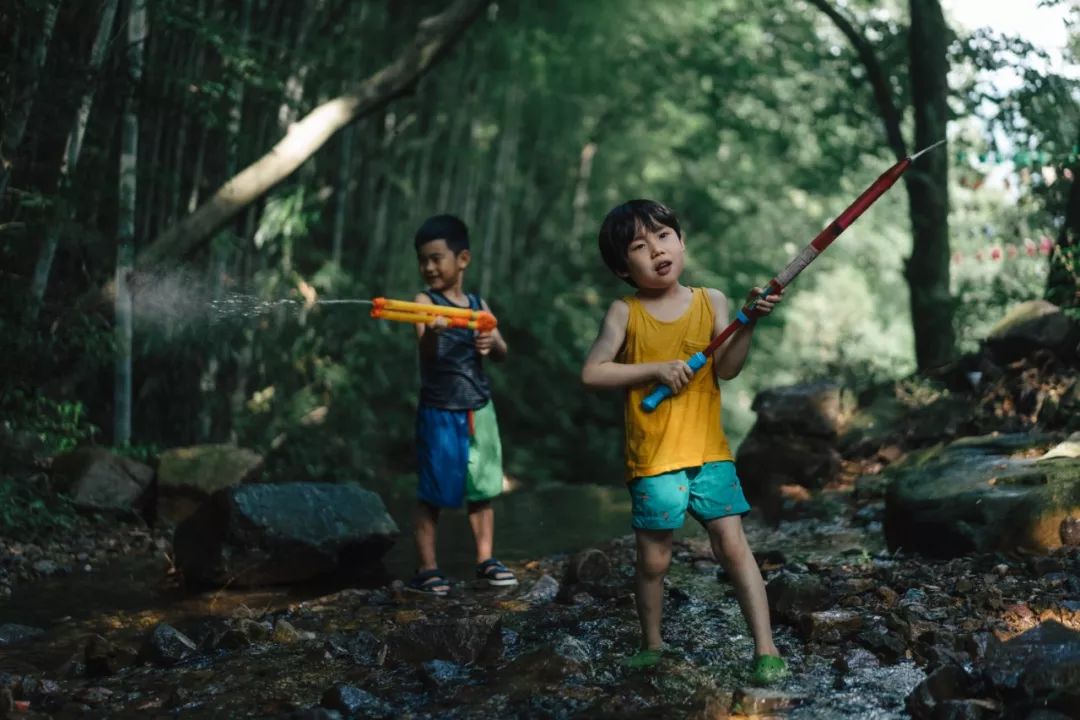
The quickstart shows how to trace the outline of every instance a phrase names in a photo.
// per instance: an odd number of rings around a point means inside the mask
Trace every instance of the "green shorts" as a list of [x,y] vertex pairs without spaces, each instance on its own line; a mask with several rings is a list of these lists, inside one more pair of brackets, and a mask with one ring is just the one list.
[[748,513],[750,507],[744,496],[733,461],[721,461],[652,476],[636,478],[627,485],[632,497],[632,524],[635,529],[658,530],[672,530],[682,527],[687,512],[702,524],[717,518]]
[[489,500],[501,493],[503,478],[501,447],[498,426],[493,403],[489,402],[481,408],[474,410],[449,410],[424,406],[418,408],[416,428],[418,475],[418,499],[438,507],[460,507],[463,502],[472,503]]

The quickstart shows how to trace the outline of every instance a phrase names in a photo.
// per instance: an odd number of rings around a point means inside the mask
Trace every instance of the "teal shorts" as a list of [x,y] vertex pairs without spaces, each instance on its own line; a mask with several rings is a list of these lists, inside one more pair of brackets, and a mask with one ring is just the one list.
[[703,524],[717,518],[748,513],[750,507],[744,496],[733,461],[721,461],[652,476],[636,478],[628,484],[632,499],[632,524],[635,529],[656,530],[671,530],[683,527],[686,512]]

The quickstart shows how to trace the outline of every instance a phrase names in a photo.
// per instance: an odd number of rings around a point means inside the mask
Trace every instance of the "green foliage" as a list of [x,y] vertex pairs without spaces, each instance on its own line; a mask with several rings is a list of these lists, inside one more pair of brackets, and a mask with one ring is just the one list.
[[55,532],[73,527],[77,520],[77,513],[67,496],[39,487],[42,476],[18,477],[0,473],[0,535],[26,541],[42,540]]
[[[553,1],[494,5],[415,88],[338,135],[291,177],[240,214],[207,246],[184,258],[185,269],[148,279],[148,294],[136,302],[134,446],[124,452],[146,459],[165,446],[232,440],[268,453],[271,478],[386,481],[410,473],[418,375],[412,328],[370,320],[363,305],[303,306],[313,289],[322,298],[410,297],[422,287],[410,238],[423,217],[442,210],[461,214],[473,230],[473,257],[466,284],[489,299],[511,348],[509,360],[490,367],[509,473],[525,478],[621,482],[621,395],[582,392],[578,370],[607,305],[628,290],[603,267],[595,248],[596,230],[608,208],[631,197],[653,197],[675,208],[688,234],[687,283],[719,288],[737,305],[752,286],[763,284],[891,162],[864,67],[848,41],[817,9],[775,0],[674,0],[663,3]],[[243,22],[242,3],[154,2],[142,102],[139,180],[140,244],[174,222],[193,193],[203,199],[223,182],[232,149],[241,168],[283,138],[291,120],[355,85],[398,55],[419,19],[445,3],[277,3]],[[31,327],[21,315],[33,253],[4,237],[0,252],[19,280],[4,284],[0,332],[13,346],[0,360],[6,399],[23,408],[18,420],[55,448],[95,438],[87,417],[106,427],[110,413],[112,340],[106,310],[70,310],[66,303],[112,276],[114,259],[115,112],[123,85],[120,57],[114,57],[88,132],[73,208],[79,227],[63,245],[42,318]],[[911,247],[904,187],[896,186],[793,285],[779,313],[760,324],[744,374],[724,386],[726,430],[737,440],[753,423],[752,398],[763,387],[829,376],[858,389],[910,371],[914,365],[904,261]],[[953,161],[952,245],[965,259],[952,267],[960,342],[969,350],[1012,302],[1041,296],[1046,259],[1026,255],[1024,240],[1052,236],[1066,208],[1065,182],[1043,183],[1040,167],[1005,195],[972,189],[989,168],[958,156]],[[955,112],[980,121],[958,125],[953,150],[985,155],[1004,137],[1024,151],[1048,153],[1060,179],[1065,155],[1078,136],[1074,83],[1040,70],[1034,48],[981,33],[954,43]],[[899,108],[908,107],[906,2],[853,0],[844,6],[873,44]],[[258,312],[214,322],[207,303],[224,292],[250,295]],[[1020,88],[991,94],[978,72],[1022,64]],[[17,212],[46,214],[54,191],[31,188]],[[339,208],[344,219],[340,263],[331,263]],[[64,138],[44,135],[36,143],[58,156]],[[991,247],[1022,249],[1016,258],[989,260]],[[33,405],[36,396],[62,398],[67,407]],[[354,141],[346,163],[344,134]]]

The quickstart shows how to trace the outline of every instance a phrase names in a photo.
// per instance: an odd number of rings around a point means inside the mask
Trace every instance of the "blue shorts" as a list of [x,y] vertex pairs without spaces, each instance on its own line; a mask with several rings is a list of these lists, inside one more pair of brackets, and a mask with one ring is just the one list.
[[720,461],[652,476],[635,478],[627,485],[632,497],[632,524],[635,529],[656,530],[673,530],[683,526],[686,512],[703,524],[717,518],[748,513],[750,507],[744,496],[733,461]]
[[436,507],[460,507],[463,502],[473,503],[489,500],[501,493],[503,480],[501,449],[496,416],[493,403],[489,402],[481,408],[474,410],[452,410],[423,406],[418,407],[416,427],[416,442],[418,469],[418,499]]

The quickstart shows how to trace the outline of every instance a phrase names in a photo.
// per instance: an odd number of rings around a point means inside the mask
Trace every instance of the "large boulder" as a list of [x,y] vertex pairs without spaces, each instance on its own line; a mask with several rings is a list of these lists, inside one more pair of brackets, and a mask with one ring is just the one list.
[[216,492],[175,530],[174,547],[177,563],[188,581],[219,585],[251,586],[300,582],[340,570],[358,570],[376,564],[395,541],[399,531],[393,519],[388,514],[379,495],[352,484],[309,483],[239,485]]
[[151,467],[100,448],[80,448],[58,456],[53,461],[51,468],[52,475],[58,486],[64,489],[78,508],[95,512],[135,513],[140,511],[154,478],[154,471]]
[[739,447],[736,462],[744,491],[751,504],[761,507],[772,521],[780,518],[783,486],[799,486],[809,489],[820,488],[837,474],[840,468],[841,456],[836,450],[837,438],[843,427],[842,393],[839,387],[829,381],[772,388],[756,395],[752,408],[758,413],[757,422]]
[[205,445],[168,449],[161,454],[158,467],[158,489],[157,512],[158,519],[170,525],[178,524],[193,512],[202,502],[216,491],[256,480],[263,467],[264,459],[249,449],[223,444],[219,445]]
[[771,388],[756,394],[752,407],[757,414],[756,429],[776,434],[806,435],[830,438],[836,437],[842,427],[842,401],[840,387],[833,382],[819,382]]
[[1044,300],[1033,300],[1021,303],[1014,307],[990,330],[986,341],[987,347],[999,362],[1011,362],[1027,356],[1039,349],[1050,350],[1066,361],[1077,360],[1080,337],[1080,325],[1064,314],[1058,306]]
[[1080,517],[1080,444],[1075,437],[1039,457],[1029,457],[1040,444],[1039,438],[1024,434],[966,438],[911,454],[887,471],[885,533],[890,549],[901,548],[934,557],[952,557],[971,552],[1023,549],[1041,551],[1057,548],[1074,537],[1070,530]]

